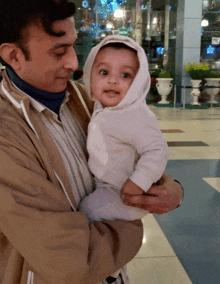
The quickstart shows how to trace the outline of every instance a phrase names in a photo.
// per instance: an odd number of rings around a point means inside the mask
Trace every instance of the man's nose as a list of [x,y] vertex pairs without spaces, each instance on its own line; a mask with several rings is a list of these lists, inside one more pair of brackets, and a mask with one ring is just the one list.
[[71,47],[65,59],[65,61],[64,68],[68,69],[72,69],[70,70],[74,71],[78,69],[78,60],[74,49],[72,48]]

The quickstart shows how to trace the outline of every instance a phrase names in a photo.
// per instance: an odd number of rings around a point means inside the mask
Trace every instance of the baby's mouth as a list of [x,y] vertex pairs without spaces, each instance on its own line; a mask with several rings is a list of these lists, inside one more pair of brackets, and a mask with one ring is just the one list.
[[105,93],[111,94],[116,95],[114,94],[119,94],[119,92],[114,90],[105,90]]

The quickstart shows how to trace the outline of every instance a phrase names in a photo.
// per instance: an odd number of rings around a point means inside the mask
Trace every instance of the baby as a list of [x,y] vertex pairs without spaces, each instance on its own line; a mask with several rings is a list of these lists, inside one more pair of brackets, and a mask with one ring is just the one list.
[[155,115],[151,112],[146,104],[146,97],[150,87],[150,76],[148,70],[148,62],[143,48],[130,38],[122,36],[107,36],[104,40],[91,50],[84,68],[84,82],[91,97],[96,99],[93,115],[88,129],[87,148],[89,155],[89,167],[95,178],[96,187],[95,191],[86,197],[82,202],[79,209],[87,215],[89,221],[101,221],[105,219],[111,220],[118,219],[132,220],[139,219],[145,216],[148,212],[144,210],[128,206],[123,203],[119,192],[123,188],[135,195],[141,194],[148,191],[149,188],[160,179],[165,169],[168,157],[168,147],[159,129]]
[[[150,187],[159,180],[165,169],[168,158],[168,147],[159,129],[155,115],[151,112],[146,104],[146,97],[150,87],[150,76],[148,70],[148,63],[144,50],[134,41],[128,37],[120,36],[107,36],[102,42],[92,49],[89,55],[84,68],[84,82],[91,97],[96,100],[92,117],[88,128],[87,147],[89,155],[89,167],[95,178],[96,190],[81,201],[79,210],[85,213],[90,222],[116,219],[135,220],[144,217],[149,211],[125,205],[122,200],[120,194],[121,189],[124,188],[126,192],[135,195],[140,195],[147,192]],[[108,283],[115,282],[119,271],[107,278]]]

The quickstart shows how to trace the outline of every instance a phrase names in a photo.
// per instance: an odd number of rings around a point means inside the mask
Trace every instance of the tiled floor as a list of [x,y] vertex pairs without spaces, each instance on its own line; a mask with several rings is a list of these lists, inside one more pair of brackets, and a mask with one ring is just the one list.
[[158,108],[150,106],[151,110],[156,114],[160,128],[169,146],[170,156],[166,171],[176,179],[180,181],[184,188],[185,195],[183,204],[178,209],[163,215],[148,215],[143,219],[144,227],[144,235],[142,247],[136,256],[128,265],[128,272],[132,284],[220,284],[220,278],[220,161],[220,108],[214,108],[197,110],[189,109]]

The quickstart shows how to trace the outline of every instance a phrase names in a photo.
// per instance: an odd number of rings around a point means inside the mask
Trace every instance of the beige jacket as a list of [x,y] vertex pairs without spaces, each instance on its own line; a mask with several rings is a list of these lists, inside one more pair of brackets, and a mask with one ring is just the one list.
[[[101,281],[123,266],[133,258],[141,246],[143,229],[140,221],[128,222],[123,220],[100,222],[89,224],[84,214],[79,212],[73,212],[64,191],[65,189],[72,204],[76,209],[76,204],[60,154],[38,115],[31,105],[28,97],[13,87],[8,77],[4,73],[3,86],[1,82],[0,113],[0,256],[0,284],[94,284]],[[79,121],[86,132],[89,119],[81,101],[70,83],[67,90],[71,93],[68,103]],[[87,97],[83,87],[77,84],[91,113],[93,106]],[[7,96],[2,88],[6,90]]]

